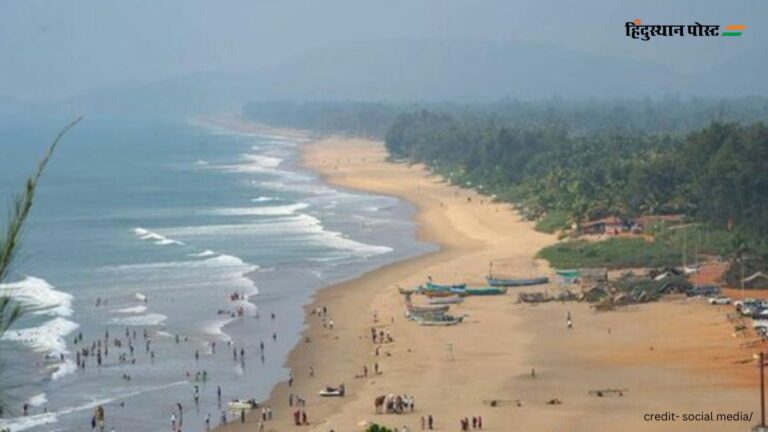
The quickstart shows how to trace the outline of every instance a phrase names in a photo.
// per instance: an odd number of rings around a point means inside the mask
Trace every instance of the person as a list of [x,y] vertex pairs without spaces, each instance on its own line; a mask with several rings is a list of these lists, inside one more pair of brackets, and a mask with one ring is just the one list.
[[291,394],[289,394],[289,406],[291,407],[293,406],[293,402],[294,396],[291,392]]
[[174,431],[176,430],[176,417],[175,413],[171,413],[170,420],[171,418],[171,430]]
[[573,330],[573,323],[571,319],[568,319],[567,324],[567,329],[569,330]]
[[312,378],[314,377],[314,371],[313,367],[310,366],[309,377]]
[[219,404],[221,404],[221,399],[222,395],[221,388],[220,386],[217,386],[217,399]]
[[210,430],[211,419],[211,415],[209,411],[205,419],[205,428],[206,432],[209,432]]
[[302,423],[303,425],[307,425],[309,424],[308,421],[306,411],[303,411],[302,409]]
[[368,376],[368,370],[367,366],[364,365],[363,368],[363,376],[366,377]]
[[96,423],[96,417],[94,414],[91,419],[91,425],[92,431],[95,431],[96,429],[97,424]]
[[424,416],[421,416],[421,430],[425,430],[426,422],[426,420]]
[[245,423],[245,409],[241,409],[241,416],[240,414],[241,423]]
[[334,325],[334,321],[335,320],[331,319],[329,321],[329,329],[332,330],[333,330]]
[[478,416],[478,429],[482,429],[483,428],[482,417],[480,416]]
[[428,428],[429,430],[433,430],[434,423],[433,418],[431,414],[429,414],[428,417]]

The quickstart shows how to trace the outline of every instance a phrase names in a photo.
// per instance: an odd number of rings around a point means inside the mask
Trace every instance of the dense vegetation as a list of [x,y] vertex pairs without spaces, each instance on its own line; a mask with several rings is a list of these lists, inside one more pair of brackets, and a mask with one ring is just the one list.
[[731,225],[764,239],[768,234],[768,174],[765,167],[768,156],[768,128],[760,122],[745,126],[734,123],[713,123],[701,130],[685,134],[667,134],[602,132],[584,136],[569,134],[566,129],[558,127],[508,127],[492,121],[467,121],[450,115],[421,112],[400,115],[387,133],[386,143],[391,155],[428,165],[456,183],[476,187],[501,198],[516,202],[526,216],[537,218],[555,212],[564,212],[576,223],[606,215],[635,216],[644,214],[681,213],[721,228]]

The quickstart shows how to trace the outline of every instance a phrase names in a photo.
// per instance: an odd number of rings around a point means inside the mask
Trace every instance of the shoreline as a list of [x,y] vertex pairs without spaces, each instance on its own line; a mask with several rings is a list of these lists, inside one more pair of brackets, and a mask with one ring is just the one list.
[[[422,327],[403,318],[404,307],[395,286],[409,287],[423,282],[429,274],[439,282],[481,284],[490,260],[505,258],[505,270],[520,277],[549,273],[547,263],[533,259],[540,247],[556,242],[554,236],[535,232],[531,223],[521,221],[508,205],[489,203],[475,192],[448,185],[422,167],[388,162],[382,143],[362,139],[332,137],[315,140],[302,146],[302,164],[331,185],[398,197],[415,205],[418,239],[439,246],[439,250],[372,270],[357,278],[317,290],[309,304],[299,344],[292,349],[285,363],[295,379],[291,388],[286,381],[274,386],[266,403],[276,415],[264,424],[267,431],[296,430],[287,398],[295,393],[307,400],[308,425],[300,430],[321,431],[363,430],[367,421],[419,431],[421,416],[434,415],[437,430],[455,430],[461,417],[483,416],[485,430],[510,430],[510,417],[515,426],[534,431],[565,429],[575,431],[603,430],[621,422],[627,431],[659,430],[641,418],[644,412],[756,409],[752,348],[741,346],[746,340],[732,336],[722,308],[694,301],[672,300],[598,314],[582,303],[552,303],[536,306],[516,304],[514,290],[505,296],[471,298],[453,309],[468,316],[463,324],[446,328]],[[403,415],[374,415],[373,398],[389,393],[414,395],[417,410]],[[674,430],[744,430],[744,423],[695,423]],[[377,356],[369,331],[372,326],[391,332],[395,343],[381,345],[384,354]],[[216,430],[235,431],[255,430],[259,422],[259,410],[252,411],[243,426],[238,422]],[[343,384],[347,390],[346,398],[320,398],[316,393],[325,386]],[[595,398],[590,391],[623,387],[626,397]],[[327,307],[335,329],[325,328],[312,310]],[[370,370],[380,362],[384,375],[358,379],[364,365]],[[573,312],[576,330],[564,331],[564,317]],[[723,400],[711,401],[714,392]],[[563,406],[548,403],[560,399]],[[499,401],[494,408],[488,401]]]
[[[330,138],[306,144],[302,151],[302,166],[317,173],[323,181],[335,186],[392,196],[408,201],[416,208],[417,238],[437,246],[438,250],[417,257],[395,262],[371,271],[357,278],[321,289],[315,293],[311,302],[304,307],[307,315],[301,341],[291,352],[285,364],[293,371],[294,383],[290,389],[285,381],[274,387],[265,405],[271,407],[278,419],[266,423],[266,430],[290,430],[290,414],[285,409],[289,393],[298,393],[308,400],[307,409],[312,430],[327,430],[333,416],[342,412],[341,407],[351,400],[362,402],[357,395],[372,383],[353,379],[354,374],[362,373],[362,367],[354,364],[371,363],[371,342],[364,340],[365,330],[372,325],[390,327],[394,336],[401,330],[426,329],[402,318],[403,309],[394,286],[408,280],[414,285],[423,282],[425,268],[435,268],[477,254],[490,258],[494,257],[500,242],[492,241],[494,231],[472,226],[468,231],[453,229],[450,235],[445,235],[446,228],[461,222],[452,219],[467,217],[467,208],[485,207],[487,215],[497,223],[505,220],[511,210],[505,204],[491,204],[471,190],[461,190],[447,185],[421,168],[392,164],[385,161],[385,154],[382,144],[366,140]],[[361,163],[368,163],[372,155],[379,159],[369,162],[385,169],[403,170],[422,183],[410,196],[397,189],[388,189],[385,182],[372,187],[345,178],[345,174],[338,172],[339,164],[317,155],[328,151],[328,145],[341,144],[335,150],[346,154],[350,143],[363,149],[364,153],[356,158]],[[554,237],[533,231],[531,223],[519,221],[513,216],[513,225],[518,232],[521,228],[538,239],[533,245],[527,247],[523,257],[524,265],[514,264],[529,273],[537,271],[532,257],[538,249],[535,245],[553,241]],[[324,306],[328,307],[331,316],[337,310],[357,311],[356,316],[342,320],[337,318],[333,337],[310,312]],[[346,384],[348,395],[344,400],[320,399],[315,395],[322,386],[342,383]],[[481,284],[483,271],[487,271],[488,260],[473,258],[472,283]],[[445,203],[458,208],[456,214],[444,211],[431,194],[436,189]],[[334,340],[345,339],[343,358],[333,358]],[[380,321],[377,325],[372,322],[372,305],[381,305]],[[316,369],[316,378],[311,381],[304,375],[311,365]],[[367,408],[360,418],[373,418],[373,408]],[[238,424],[228,426],[222,430],[245,430]],[[347,368],[317,366],[325,364],[345,364]],[[249,418],[245,429],[259,420]],[[484,232],[479,237],[471,234],[479,228]],[[321,424],[315,422],[318,418],[326,419]],[[392,357],[381,360],[382,365]],[[390,297],[380,302],[381,296]],[[395,357],[394,347],[389,352]],[[410,427],[416,427],[412,418]],[[304,342],[309,336],[311,343]],[[340,418],[340,424],[347,423]]]

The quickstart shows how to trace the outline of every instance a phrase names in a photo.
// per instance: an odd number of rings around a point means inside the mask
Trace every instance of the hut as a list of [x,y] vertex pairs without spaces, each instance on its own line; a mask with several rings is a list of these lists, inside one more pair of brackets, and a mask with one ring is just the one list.
[[616,235],[621,233],[625,228],[625,224],[623,220],[615,216],[608,217],[583,223],[580,227],[582,234],[599,234]]
[[752,289],[768,289],[768,276],[762,272],[757,272],[748,277],[744,278],[743,283],[745,288]]

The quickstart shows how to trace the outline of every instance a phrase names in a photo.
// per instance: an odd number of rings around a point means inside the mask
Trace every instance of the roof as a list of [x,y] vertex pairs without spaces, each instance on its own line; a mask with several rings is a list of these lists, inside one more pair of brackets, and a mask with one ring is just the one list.
[[635,219],[635,222],[641,225],[647,225],[656,222],[664,221],[665,222],[682,222],[685,217],[681,214],[671,214],[669,215],[647,215],[641,216]]
[[759,278],[761,278],[768,279],[768,275],[765,274],[761,272],[758,272],[748,277],[744,278],[743,282],[750,282]]

